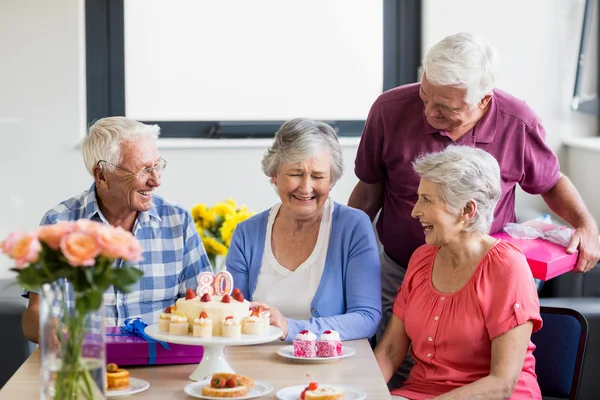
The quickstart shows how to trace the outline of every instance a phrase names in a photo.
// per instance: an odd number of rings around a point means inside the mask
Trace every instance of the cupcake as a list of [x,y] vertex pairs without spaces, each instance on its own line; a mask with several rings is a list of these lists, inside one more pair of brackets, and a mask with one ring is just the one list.
[[339,333],[336,331],[327,330],[323,332],[316,344],[316,353],[318,357],[336,357],[342,355],[342,343],[340,339]]
[[222,336],[226,337],[237,338],[241,338],[241,324],[239,320],[235,320],[232,316],[227,316],[222,322]]
[[171,312],[176,311],[176,307],[172,306],[170,306],[165,309],[163,313],[160,314],[158,325],[159,331],[168,332],[171,318]]
[[248,334],[254,335],[258,335],[263,334],[264,331],[262,323],[258,315],[254,315],[254,314],[245,318],[243,322],[243,333]]
[[311,358],[316,357],[316,335],[308,330],[302,330],[296,337],[293,341],[294,353],[294,357]]
[[199,318],[194,319],[193,324],[193,337],[211,338],[212,336],[213,325],[212,320],[208,318],[206,312],[202,311],[199,316]]
[[187,317],[181,314],[177,313],[172,313],[169,326],[169,330],[170,334],[177,335],[187,335],[189,328]]

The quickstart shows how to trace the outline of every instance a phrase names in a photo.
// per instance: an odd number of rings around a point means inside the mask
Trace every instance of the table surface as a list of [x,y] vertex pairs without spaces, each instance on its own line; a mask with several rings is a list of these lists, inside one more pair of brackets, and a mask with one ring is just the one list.
[[[276,399],[277,391],[289,386],[306,385],[309,380],[306,373],[316,382],[347,385],[367,393],[367,398],[381,400],[390,399],[390,395],[367,339],[360,340],[344,342],[345,345],[355,349],[356,353],[350,357],[333,361],[321,362],[297,361],[279,356],[275,351],[286,344],[279,341],[267,344],[247,346],[226,347],[225,352],[228,362],[237,373],[249,376],[256,380],[269,382],[275,389],[259,399]],[[187,378],[197,365],[193,364],[125,367],[132,377],[143,379],[150,383],[150,388],[145,391],[125,398],[154,399],[193,399],[184,393],[183,388],[193,382]],[[26,361],[0,391],[0,400],[18,400],[39,399],[41,383],[40,374],[40,354],[38,348]]]

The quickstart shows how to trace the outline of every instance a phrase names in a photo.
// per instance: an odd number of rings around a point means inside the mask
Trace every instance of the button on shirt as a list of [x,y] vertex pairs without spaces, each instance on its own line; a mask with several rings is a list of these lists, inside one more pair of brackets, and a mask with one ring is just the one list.
[[[416,362],[402,388],[393,390],[391,394],[417,400],[432,398],[482,378],[489,374],[492,340],[515,327],[532,320],[534,332],[541,328],[541,318],[539,312],[539,303],[532,275],[524,256],[515,246],[500,240],[489,250],[465,285],[457,291],[449,294],[437,291],[431,283],[432,269],[438,247],[426,245],[419,248],[412,257],[403,283],[394,303],[394,314],[404,322],[406,332],[412,342],[411,354]],[[513,394],[512,399],[542,399],[535,373],[535,361],[532,353],[535,347],[530,340],[516,389]]]
[[[196,289],[198,273],[212,270],[207,256],[190,214],[184,209],[154,194],[152,208],[146,212],[139,212],[132,232],[143,248],[143,261],[130,263],[144,272],[144,276],[132,286],[132,291],[126,294],[116,291],[112,286],[104,293],[105,315],[106,326],[121,326],[126,318],[139,316],[149,324],[157,323],[159,314],[166,306],[174,305],[177,298],[184,297],[188,288]],[[109,224],[98,207],[95,192],[95,184],[89,189],[78,196],[65,201],[46,213],[42,220],[41,225],[53,224],[59,221],[71,221],[81,219],[89,219]],[[123,260],[116,260],[116,268],[123,265]]]
[[507,223],[516,221],[515,206],[515,187],[518,183],[523,190],[531,194],[545,193],[556,184],[560,176],[558,158],[544,142],[546,133],[537,116],[526,103],[501,90],[495,89],[487,112],[472,130],[455,142],[446,131],[440,131],[430,126],[424,115],[424,105],[419,96],[420,83],[397,87],[384,93],[374,102],[368,116],[355,161],[355,174],[362,181],[369,184],[385,181],[384,200],[380,218],[377,223],[378,236],[386,252],[401,264],[407,265],[412,254],[424,241],[423,229],[419,221],[410,216],[417,199],[417,190],[420,178],[413,170],[412,163],[418,155],[431,152],[438,152],[453,144],[463,145],[480,148],[493,155],[498,161],[501,171],[501,197],[496,208],[491,233],[499,232]]

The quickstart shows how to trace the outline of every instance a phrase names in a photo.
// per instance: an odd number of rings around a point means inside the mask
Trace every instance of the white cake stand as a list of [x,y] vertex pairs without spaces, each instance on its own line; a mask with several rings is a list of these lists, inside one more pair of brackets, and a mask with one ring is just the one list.
[[213,373],[220,372],[235,372],[231,367],[225,358],[224,351],[224,346],[236,346],[260,344],[271,342],[280,338],[284,332],[281,329],[270,325],[267,335],[254,335],[242,334],[240,338],[217,337],[207,338],[203,338],[195,337],[190,334],[186,335],[172,335],[168,333],[159,331],[157,323],[149,326],[145,328],[145,333],[156,340],[177,344],[188,345],[202,345],[204,348],[204,353],[201,361],[197,367],[188,378],[194,381],[199,381],[207,379],[211,377]]

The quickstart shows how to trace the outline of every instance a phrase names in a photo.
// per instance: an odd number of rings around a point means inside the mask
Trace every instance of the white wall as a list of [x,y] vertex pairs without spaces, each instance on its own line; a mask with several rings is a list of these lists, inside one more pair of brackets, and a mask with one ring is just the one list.
[[[37,225],[44,212],[59,202],[87,188],[91,181],[84,168],[76,144],[85,131],[85,86],[83,0],[60,0],[46,1],[24,0],[0,0],[0,175],[3,189],[0,193],[0,239],[14,229],[31,229]],[[426,48],[445,35],[462,30],[470,30],[487,36],[499,48],[504,63],[498,86],[527,100],[544,120],[548,131],[548,140],[557,150],[562,136],[567,134],[590,135],[595,129],[594,122],[572,113],[568,109],[574,72],[574,62],[577,51],[583,1],[541,0],[514,0],[499,2],[470,0],[424,1],[424,44]],[[178,149],[162,144],[162,156],[170,162],[159,193],[189,208],[197,202],[213,203],[230,196],[259,212],[278,200],[258,166],[265,147],[205,148]],[[356,151],[356,141],[351,141],[343,146],[347,173],[334,189],[333,197],[345,204],[356,181],[353,172],[353,161]],[[10,260],[0,256],[0,277],[9,276]],[[525,208],[532,207],[525,198]]]

